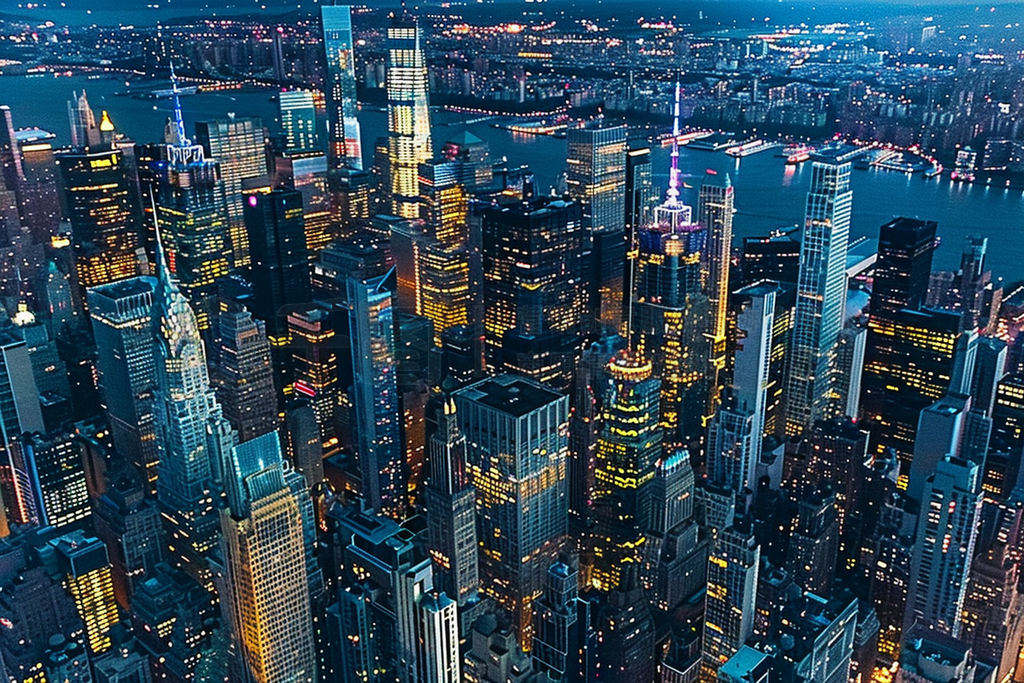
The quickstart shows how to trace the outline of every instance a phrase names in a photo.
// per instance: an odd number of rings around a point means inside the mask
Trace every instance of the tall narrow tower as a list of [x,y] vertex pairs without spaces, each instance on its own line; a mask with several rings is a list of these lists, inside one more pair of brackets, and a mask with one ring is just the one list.
[[422,46],[422,33],[415,17],[404,13],[393,17],[387,32],[387,87],[389,126],[388,151],[391,204],[394,215],[406,218],[418,218],[420,213],[418,203],[419,183],[418,178],[419,164],[429,161],[432,156],[428,92],[428,72]]
[[699,190],[698,221],[707,231],[707,243],[705,263],[711,321],[709,334],[711,341],[709,371],[711,386],[709,411],[713,411],[720,389],[718,375],[724,369],[726,354],[726,335],[734,203],[734,189],[728,174],[721,175],[709,170],[705,177]]
[[338,170],[344,168],[362,169],[361,139],[357,110],[356,84],[350,6],[322,6],[321,15],[327,66],[326,90],[328,106],[329,157],[332,168]]
[[796,312],[792,349],[793,353],[788,385],[787,432],[794,434],[802,432],[816,420],[830,417],[834,400],[835,348],[843,325],[847,284],[846,263],[852,205],[850,182],[851,164],[833,155],[816,159],[813,166],[811,185],[807,198],[804,231],[801,250]]

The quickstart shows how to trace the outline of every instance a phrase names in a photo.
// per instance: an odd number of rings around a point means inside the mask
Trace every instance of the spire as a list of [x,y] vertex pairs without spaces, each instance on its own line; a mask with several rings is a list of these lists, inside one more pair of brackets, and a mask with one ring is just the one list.
[[178,147],[186,147],[191,144],[186,136],[180,101],[180,91],[178,85],[178,80],[173,65],[173,61],[170,64],[170,78],[172,86],[172,90],[174,110],[174,120],[176,131]]
[[674,205],[678,203],[680,194],[679,187],[679,171],[678,167],[679,151],[678,139],[680,134],[680,109],[681,87],[677,78],[675,85],[674,105],[673,114],[673,132],[671,158],[671,165],[669,181],[669,187],[667,193],[666,204],[670,205]]

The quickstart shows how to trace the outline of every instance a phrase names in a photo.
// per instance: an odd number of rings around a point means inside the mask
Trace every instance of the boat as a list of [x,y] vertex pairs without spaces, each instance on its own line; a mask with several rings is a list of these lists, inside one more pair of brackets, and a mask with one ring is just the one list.
[[777,148],[780,143],[767,142],[759,139],[755,139],[744,143],[727,148],[724,152],[730,156],[740,158]]
[[944,169],[941,164],[936,164],[929,170],[924,173],[924,178],[929,179],[934,178],[939,176],[943,173]]

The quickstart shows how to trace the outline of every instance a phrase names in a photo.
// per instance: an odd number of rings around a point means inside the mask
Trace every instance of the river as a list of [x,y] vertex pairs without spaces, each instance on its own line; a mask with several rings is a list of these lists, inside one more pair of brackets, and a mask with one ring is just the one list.
[[[876,238],[879,226],[898,215],[936,220],[942,244],[935,256],[936,269],[955,269],[959,262],[961,247],[967,235],[980,234],[989,238],[989,264],[995,275],[1009,281],[1024,280],[1024,192],[1018,189],[956,184],[944,179],[930,179],[882,170],[854,170],[851,180],[854,194],[851,236]],[[37,126],[56,134],[61,145],[69,142],[66,102],[74,91],[85,89],[96,113],[106,108],[118,129],[140,142],[159,140],[171,107],[170,100],[140,100],[114,94],[124,90],[123,80],[106,77],[95,79],[79,75],[58,78],[49,75],[32,77],[16,76],[0,77],[0,104],[10,105],[16,127]],[[693,205],[700,180],[707,168],[731,175],[736,191],[735,237],[761,235],[774,228],[798,224],[802,219],[811,166],[787,166],[770,151],[737,160],[719,152],[682,149],[679,163],[688,187],[683,198]],[[483,122],[469,125],[469,130],[489,143],[493,158],[506,157],[513,165],[530,164],[540,189],[552,186],[564,170],[565,141],[551,137],[514,135]],[[187,96],[181,100],[187,128],[191,131],[196,120],[226,116],[227,112],[261,116],[269,127],[276,127],[276,103],[270,100],[273,91],[252,89]],[[383,111],[364,109],[360,114],[365,160],[373,159],[373,139],[386,133],[386,115]],[[443,112],[435,115],[434,140],[436,146],[461,129],[461,115]],[[668,183],[669,149],[658,147],[654,149],[655,183],[663,187]]]

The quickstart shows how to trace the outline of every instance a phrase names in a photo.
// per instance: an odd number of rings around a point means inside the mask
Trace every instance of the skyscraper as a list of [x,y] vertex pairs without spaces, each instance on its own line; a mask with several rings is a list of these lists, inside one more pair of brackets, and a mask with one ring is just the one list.
[[238,117],[229,113],[229,119],[196,122],[196,142],[203,147],[207,156],[218,161],[225,192],[234,264],[239,267],[248,266],[248,239],[243,220],[243,198],[242,181],[268,175],[268,169],[264,141],[263,121],[257,117]]
[[391,198],[391,212],[398,217],[414,218],[419,216],[418,198],[419,188],[418,176],[419,165],[428,161],[433,155],[430,128],[427,67],[421,43],[422,34],[415,16],[403,13],[393,17],[387,31],[387,83],[389,130],[388,138],[389,184],[387,195]]
[[476,523],[476,491],[469,481],[466,465],[466,439],[458,428],[455,403],[447,398],[438,417],[438,428],[431,440],[429,457],[430,471],[429,482],[424,494],[427,523],[428,545],[434,564],[435,584],[456,601],[461,608],[479,589],[478,550]]
[[654,187],[652,179],[651,149],[646,147],[627,150],[626,155],[625,216],[625,227],[630,234],[648,220],[650,211],[657,204],[658,194]]
[[829,417],[832,411],[834,375],[834,348],[843,325],[847,284],[846,277],[846,261],[852,205],[852,194],[849,183],[851,164],[836,157],[821,157],[813,162],[811,186],[807,198],[800,262],[798,294],[790,371],[787,394],[787,432],[798,433],[809,427],[815,419]]
[[532,625],[532,602],[543,593],[546,572],[560,552],[568,526],[567,504],[568,398],[528,379],[501,374],[466,387],[454,393],[459,425],[467,440],[468,477],[477,490],[477,530],[481,549],[480,562],[481,591],[495,600],[510,615],[521,642],[528,642]]
[[27,525],[37,519],[37,510],[27,467],[23,455],[16,442],[24,432],[44,432],[45,428],[37,390],[25,342],[14,328],[0,328],[0,359],[2,363],[0,374],[0,403],[5,407],[0,413],[0,476],[0,494],[7,509],[7,520]]
[[279,93],[279,113],[281,124],[286,140],[286,149],[288,153],[304,152],[317,150],[319,146],[316,124],[316,111],[312,92],[300,90],[292,90]]
[[39,523],[42,527],[51,526],[58,529],[86,519],[92,514],[83,460],[82,445],[72,433],[59,432],[45,437],[40,434],[24,434],[19,445],[23,452],[36,497]]
[[289,339],[287,317],[293,308],[309,306],[312,298],[304,221],[302,194],[293,190],[275,190],[268,193],[251,193],[246,196],[244,211],[244,221],[248,235],[254,291],[252,313],[266,323],[267,335],[275,354],[275,384],[280,392],[286,382],[290,365],[285,357],[287,344]]
[[367,505],[380,514],[395,519],[403,519],[408,501],[408,472],[404,457],[403,421],[397,384],[397,368],[393,298],[390,274],[364,280],[353,277],[348,278],[349,332],[352,345],[353,395],[362,495]]
[[325,6],[320,8],[327,67],[327,78],[326,89],[328,113],[329,155],[332,168],[339,170],[343,168],[362,169],[361,139],[357,111],[356,85],[350,8],[346,6]]
[[108,631],[118,622],[118,611],[115,599],[110,565],[105,544],[98,539],[86,537],[80,530],[54,539],[49,542],[55,552],[60,570],[65,576],[66,585],[85,628],[85,640],[91,654],[100,654],[110,649],[113,644]]
[[227,573],[226,581],[233,614],[233,626],[247,674],[257,683],[312,683],[316,678],[313,623],[307,579],[306,542],[299,495],[288,485],[277,433],[271,432],[234,447],[225,474],[228,507],[220,512]]
[[569,129],[567,136],[567,162],[566,183],[569,196],[582,205],[584,225],[592,240],[592,266],[590,302],[596,318],[614,329],[621,322],[622,312],[623,273],[626,253],[625,218],[626,174],[626,124],[613,124],[600,120],[580,127]]
[[758,418],[748,405],[727,392],[723,402],[709,423],[707,433],[707,459],[709,480],[717,485],[726,487],[735,492],[754,488],[755,472],[762,438],[757,426]]
[[699,191],[698,212],[697,222],[707,229],[707,245],[705,258],[709,304],[711,319],[710,333],[712,346],[709,371],[712,384],[711,400],[718,398],[718,374],[725,368],[727,318],[731,261],[734,203],[734,192],[729,175],[720,176],[710,170],[705,176]]
[[141,214],[132,185],[134,181],[121,150],[96,148],[85,151],[60,152],[57,156],[63,214],[71,223],[78,286],[85,289],[130,277],[137,272],[137,248],[141,246],[140,231]]
[[662,436],[659,411],[660,383],[652,377],[653,365],[635,354],[624,352],[608,362],[601,399],[600,425],[595,453],[595,485],[593,493],[594,534],[593,538],[594,566],[591,573],[591,584],[606,592],[618,588],[627,569],[638,577],[647,532],[651,526],[652,510],[650,492],[658,462],[662,455]]
[[208,578],[205,556],[216,544],[217,520],[213,502],[213,451],[225,447],[217,440],[227,426],[208,379],[206,358],[196,316],[171,273],[158,242],[157,265],[158,282],[154,296],[154,329],[156,333],[156,384],[154,410],[159,459],[157,492],[173,560],[199,580],[205,582]]
[[[224,183],[217,162],[206,159],[203,147],[193,143],[186,137],[178,94],[177,80],[172,72],[172,87],[175,99],[174,118],[171,122],[172,142],[157,150],[158,158],[148,163],[145,173],[140,173],[149,200],[155,204],[167,265],[194,306],[198,307],[216,279],[227,274],[233,265]],[[200,310],[200,322],[204,327],[209,323]]]
[[918,521],[907,603],[905,631],[916,624],[955,637],[959,636],[962,625],[963,608],[975,546],[982,503],[979,468],[977,464],[954,457],[946,457],[939,462],[932,477],[928,479]]
[[[773,334],[776,316],[777,283],[761,282],[738,290],[736,294],[739,305],[736,322],[737,336],[733,367],[732,392],[739,403],[747,406],[755,417],[755,434],[761,435],[765,433],[766,414],[769,403],[769,387],[772,375]],[[759,437],[754,445],[756,462],[760,456],[761,446]]]
[[906,308],[916,310],[922,308],[927,300],[933,255],[937,246],[936,237],[937,223],[930,221],[899,217],[881,226],[879,232],[879,247],[872,292],[871,307],[872,315],[890,314]]
[[704,632],[702,648],[702,680],[714,680],[715,672],[738,651],[753,633],[756,594],[761,550],[745,520],[737,520],[736,524],[723,529],[718,535],[709,559],[704,619]]
[[153,302],[156,280],[150,277],[136,277],[93,288],[88,291],[89,314],[98,353],[96,360],[97,382],[104,411],[111,428],[111,434],[116,450],[134,465],[152,489],[157,478],[158,450],[156,440],[153,405],[155,373],[153,334]]
[[244,442],[264,434],[276,431],[278,420],[278,403],[275,391],[271,351],[263,321],[253,317],[251,313],[239,304],[222,302],[213,320],[216,338],[211,350],[210,379],[223,410],[224,416],[238,434],[239,441]]

